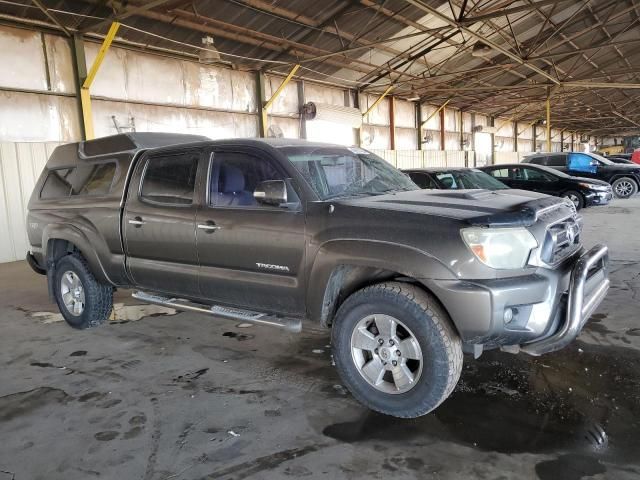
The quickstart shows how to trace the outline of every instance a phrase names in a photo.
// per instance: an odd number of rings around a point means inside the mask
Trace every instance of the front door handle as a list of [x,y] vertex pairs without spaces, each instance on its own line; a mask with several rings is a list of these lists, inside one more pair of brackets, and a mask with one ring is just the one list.
[[212,233],[222,228],[223,227],[219,226],[212,222],[208,222],[204,224],[199,224],[198,223],[197,228],[206,232],[207,233]]
[[135,226],[137,228],[139,228],[147,222],[145,222],[141,219],[143,218],[137,216],[137,217],[128,220],[128,223]]

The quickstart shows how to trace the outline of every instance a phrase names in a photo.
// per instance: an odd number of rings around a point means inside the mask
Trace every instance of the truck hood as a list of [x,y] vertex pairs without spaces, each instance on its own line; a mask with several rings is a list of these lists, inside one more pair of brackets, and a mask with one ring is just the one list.
[[575,180],[586,183],[595,185],[606,186],[611,185],[607,182],[602,180],[592,178],[575,176],[577,177],[572,177],[573,180]]
[[372,196],[343,199],[334,203],[356,207],[390,210],[443,217],[464,221],[473,225],[500,226],[527,226],[534,223],[542,211],[556,207],[567,207],[567,202],[559,198],[533,192],[513,189],[491,191],[487,190],[417,190]]

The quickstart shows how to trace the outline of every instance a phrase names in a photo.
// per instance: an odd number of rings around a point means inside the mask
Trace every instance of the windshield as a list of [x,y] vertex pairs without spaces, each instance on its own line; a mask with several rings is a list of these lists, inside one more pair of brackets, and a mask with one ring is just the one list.
[[345,196],[370,195],[378,195],[398,191],[416,190],[420,188],[407,176],[376,155],[360,148],[304,146],[284,147],[280,149],[288,158],[322,200]]
[[586,154],[588,155],[595,159],[602,165],[612,165],[615,164],[611,161],[600,155],[593,153],[589,153]]
[[434,173],[439,182],[447,189],[481,189],[496,190],[509,188],[507,186],[487,173],[477,170],[458,170],[449,172],[443,171]]

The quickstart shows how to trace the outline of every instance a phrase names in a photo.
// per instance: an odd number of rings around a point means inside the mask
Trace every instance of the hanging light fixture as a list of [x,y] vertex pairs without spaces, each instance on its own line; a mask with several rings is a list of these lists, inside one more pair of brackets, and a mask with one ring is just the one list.
[[475,57],[484,57],[489,56],[492,52],[492,48],[490,47],[486,44],[480,41],[477,41],[473,46],[472,48],[471,55]]
[[209,64],[221,63],[221,58],[220,54],[216,48],[214,44],[214,39],[210,36],[206,36],[202,38],[202,42],[203,46],[198,54],[198,58],[200,63]]

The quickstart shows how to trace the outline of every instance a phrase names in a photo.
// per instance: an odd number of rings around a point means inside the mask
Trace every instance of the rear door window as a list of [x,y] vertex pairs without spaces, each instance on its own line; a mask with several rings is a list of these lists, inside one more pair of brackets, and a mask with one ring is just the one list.
[[140,198],[144,201],[169,205],[189,205],[193,203],[197,169],[200,154],[199,150],[177,153],[153,155],[148,158],[144,169],[140,193]]
[[498,169],[490,170],[488,173],[494,177],[496,178],[503,179],[508,179],[509,177],[509,172],[507,168],[500,168],[502,169]]
[[545,165],[546,165],[554,167],[562,167],[566,166],[566,155],[550,155],[549,157],[548,155]]

